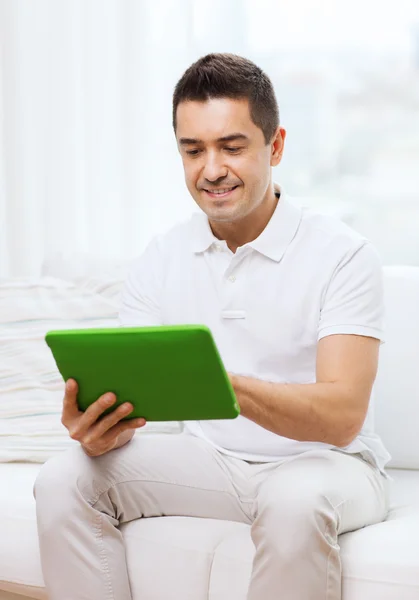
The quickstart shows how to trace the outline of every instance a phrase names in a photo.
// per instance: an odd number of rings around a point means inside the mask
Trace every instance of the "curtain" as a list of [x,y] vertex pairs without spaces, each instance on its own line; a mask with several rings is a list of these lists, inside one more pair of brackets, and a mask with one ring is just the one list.
[[419,264],[419,142],[419,12],[416,0],[383,3],[378,0],[332,0],[280,2],[273,0],[63,0],[0,0],[0,277],[38,275],[45,258],[58,253],[84,253],[104,257],[132,257],[141,251],[152,235],[187,217],[195,207],[184,184],[182,167],[171,125],[171,100],[175,83],[190,63],[209,51],[230,51],[250,57],[268,72],[274,82],[287,135],[284,159],[274,176],[292,193],[310,198],[307,203],[341,216],[376,243],[386,263]]
[[0,91],[1,128],[0,162],[1,276],[13,275],[20,276],[39,273],[44,258],[54,253],[91,253],[102,256],[130,256],[138,253],[153,234],[188,214],[193,206],[185,187],[171,124],[171,97],[175,83],[200,49],[194,47],[193,25],[194,11],[191,1],[115,0],[5,0],[0,3],[1,66]]

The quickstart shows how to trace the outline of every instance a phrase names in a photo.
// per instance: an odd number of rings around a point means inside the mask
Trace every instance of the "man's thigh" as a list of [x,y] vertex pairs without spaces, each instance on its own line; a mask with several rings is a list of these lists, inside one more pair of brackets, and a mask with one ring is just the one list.
[[365,461],[358,455],[350,455],[340,451],[321,450],[307,452],[282,462],[263,480],[259,487],[254,517],[258,516],[264,511],[275,519],[304,522],[306,518],[317,511],[335,513],[337,520],[337,529],[339,534],[366,526],[383,520],[388,512],[388,482],[378,470]]
[[188,516],[224,519],[251,523],[249,502],[241,499],[243,487],[239,488],[230,469],[226,467],[222,455],[207,442],[188,434],[158,435],[138,434],[125,446],[98,457],[88,457],[79,446],[50,460],[43,466],[35,487],[51,488],[65,499],[74,496],[75,487],[92,507],[109,514],[114,511],[120,523],[143,517],[170,516]]

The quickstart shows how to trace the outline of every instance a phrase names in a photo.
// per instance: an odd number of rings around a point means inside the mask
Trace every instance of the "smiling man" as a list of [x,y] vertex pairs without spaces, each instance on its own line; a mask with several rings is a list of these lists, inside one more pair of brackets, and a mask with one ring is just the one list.
[[[259,67],[244,58],[226,54],[211,54],[195,62],[178,81],[173,98],[173,124],[189,191],[201,211],[152,242],[133,267],[125,285],[120,316],[123,327],[202,322],[211,329],[240,404],[241,414],[236,420],[188,422],[181,436],[132,436],[145,421],[120,421],[133,407],[124,405],[100,419],[101,414],[116,399],[107,393],[84,413],[77,411],[77,382],[67,382],[62,421],[80,446],[49,461],[42,469],[35,486],[42,566],[50,600],[131,600],[131,594],[120,524],[142,517],[177,515],[234,520],[250,524],[255,555],[247,600],[339,600],[341,596],[341,570],[338,535],[382,520],[387,515],[388,497],[384,467],[389,457],[373,428],[370,402],[382,335],[382,284],[380,263],[371,243],[338,221],[301,209],[272,180],[271,169],[281,161],[285,140],[272,83]],[[169,588],[163,600],[175,597]]]

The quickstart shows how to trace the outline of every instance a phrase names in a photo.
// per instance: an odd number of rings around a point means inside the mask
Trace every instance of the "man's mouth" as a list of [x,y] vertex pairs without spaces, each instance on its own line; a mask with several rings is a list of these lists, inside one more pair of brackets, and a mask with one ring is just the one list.
[[204,190],[210,197],[215,198],[224,198],[231,194],[238,186],[236,184],[236,186],[220,188],[218,189],[205,189],[204,187]]

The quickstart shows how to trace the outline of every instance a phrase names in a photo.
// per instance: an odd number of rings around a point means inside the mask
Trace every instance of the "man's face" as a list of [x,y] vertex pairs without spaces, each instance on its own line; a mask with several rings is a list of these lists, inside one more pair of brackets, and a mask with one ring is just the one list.
[[[261,204],[269,192],[269,185],[271,181],[271,166],[278,163],[280,159],[273,158],[273,144],[266,145],[263,133],[251,120],[248,99],[209,99],[205,102],[193,101],[181,102],[177,109],[177,122],[176,137],[184,168],[186,184],[190,193],[198,205],[207,215],[210,221],[219,222],[236,222],[247,216]],[[283,141],[284,132],[278,136]]]

